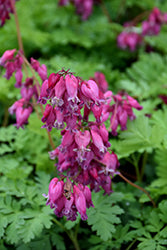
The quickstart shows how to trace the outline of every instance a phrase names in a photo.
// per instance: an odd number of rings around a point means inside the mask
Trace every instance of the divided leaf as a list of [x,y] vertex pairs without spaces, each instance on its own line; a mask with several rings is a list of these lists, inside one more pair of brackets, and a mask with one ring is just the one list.
[[112,201],[112,195],[110,196],[103,196],[101,192],[94,194],[93,201],[95,208],[89,208],[87,212],[88,216],[88,225],[92,225],[92,230],[97,232],[97,236],[98,234],[102,240],[106,241],[111,238],[112,238],[112,235],[115,231],[115,225],[120,223],[121,222],[119,217],[117,216],[123,213],[123,209],[121,209],[118,205],[114,205],[115,200],[113,199]]

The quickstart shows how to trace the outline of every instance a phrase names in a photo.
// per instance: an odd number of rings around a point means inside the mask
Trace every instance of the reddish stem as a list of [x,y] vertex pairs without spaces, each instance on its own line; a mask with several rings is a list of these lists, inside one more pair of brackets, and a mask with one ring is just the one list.
[[119,176],[128,183],[138,189],[145,193],[148,197],[152,203],[154,208],[156,208],[156,204],[155,203],[148,192],[143,188],[139,186],[138,185],[133,183],[125,177],[120,173],[118,173]]
[[150,13],[150,11],[145,11],[143,12],[134,18],[131,22],[132,22],[134,26],[139,22],[142,20],[144,20],[142,19],[148,17],[148,16]]
[[20,31],[19,23],[17,14],[15,6],[15,4],[14,0],[10,0],[10,1],[13,11],[15,19],[17,33],[17,37],[19,46],[19,50],[21,50],[24,55],[24,51],[22,39]]
[[112,20],[108,11],[104,3],[104,0],[103,2],[102,0],[100,5],[102,10],[104,14],[107,18],[109,22],[112,22]]

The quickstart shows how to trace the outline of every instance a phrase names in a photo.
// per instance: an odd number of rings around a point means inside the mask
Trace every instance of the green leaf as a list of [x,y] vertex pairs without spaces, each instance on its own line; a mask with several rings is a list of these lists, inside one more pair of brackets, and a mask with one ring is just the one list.
[[163,201],[159,204],[159,208],[161,212],[159,216],[161,220],[165,223],[167,223],[167,201],[165,200]]
[[36,182],[37,180],[37,185],[39,188],[39,189],[42,193],[46,193],[47,195],[50,179],[50,175],[45,173],[46,172],[39,171],[36,173],[37,175],[35,178]]
[[151,250],[149,249],[153,250],[156,250],[157,249],[156,246],[156,241],[154,239],[150,239],[140,238],[138,239],[143,242],[139,243],[138,248],[140,250],[144,250],[142,249],[147,250]]
[[[132,67],[128,68],[125,75],[123,80],[119,81],[118,85],[119,87],[124,89],[130,94],[136,96],[141,100],[151,97],[155,97],[154,98],[158,96],[158,94],[167,93],[166,89],[162,86],[164,86],[164,81],[166,85],[166,81],[162,80],[164,78],[165,66],[167,59],[166,57],[162,57],[160,54],[156,53],[152,53],[148,54],[145,53],[141,54],[139,60],[132,65]],[[151,39],[152,41],[152,36]]]
[[167,233],[167,226],[161,230],[159,234],[159,236],[166,239]]
[[[148,118],[144,116],[138,116],[136,120],[132,121],[128,121],[127,128],[127,130],[120,133],[120,137],[119,135],[120,140],[114,143],[114,149],[120,159],[121,158],[127,156],[128,156],[136,151],[141,153],[145,151],[150,152],[148,153],[152,152],[153,148],[155,148],[159,146],[160,141],[155,141],[155,137],[158,138],[159,132],[153,128],[152,129],[149,123],[149,118]],[[153,132],[155,132],[154,134],[153,136]]]
[[0,215],[0,237],[1,239],[4,234],[5,230],[5,229],[8,223],[7,220],[7,218],[2,215]]
[[34,236],[40,236],[41,233],[44,227],[49,228],[50,228],[52,224],[51,221],[51,216],[48,215],[42,212],[38,211],[32,211],[30,210],[25,213],[25,216],[31,216],[32,218],[28,220],[26,220],[23,227],[20,226],[18,229],[19,234],[24,242],[26,243],[30,241],[36,237]]
[[161,150],[157,150],[155,154],[155,160],[157,164],[156,171],[158,176],[161,180],[162,183],[166,184],[167,182],[167,170],[166,166],[167,156],[167,149],[159,149]]
[[53,246],[56,246],[56,249],[59,250],[66,250],[65,241],[64,243],[64,238],[53,230],[50,234],[51,235],[51,239]]
[[97,236],[98,234],[102,240],[106,241],[111,238],[116,229],[115,228],[115,224],[119,224],[121,222],[118,216],[117,215],[123,214],[123,210],[117,205],[113,205],[113,204],[115,197],[112,201],[112,195],[107,197],[108,196],[102,196],[102,192],[98,193],[96,193],[96,197],[95,195],[93,201],[95,208],[89,208],[87,212],[88,216],[88,225],[92,225],[92,230],[97,232]]
[[159,232],[163,226],[162,220],[161,222],[156,211],[154,210],[153,210],[150,215],[149,218],[149,225],[146,226],[147,230],[151,232]]

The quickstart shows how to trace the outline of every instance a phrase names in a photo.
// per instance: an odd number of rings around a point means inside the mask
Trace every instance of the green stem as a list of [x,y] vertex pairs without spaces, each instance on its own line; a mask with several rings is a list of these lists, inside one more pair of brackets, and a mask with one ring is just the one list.
[[70,232],[70,238],[73,243],[73,244],[75,248],[75,250],[80,250],[80,245],[79,247],[78,241],[73,232],[71,230]]
[[112,20],[108,11],[105,5],[103,0],[102,0],[100,5],[102,10],[104,14],[107,18],[109,22],[112,22]]
[[143,178],[144,172],[147,160],[148,156],[147,152],[145,151],[143,155],[142,161],[141,174],[141,181]]
[[76,224],[75,233],[75,238],[77,239],[78,232],[80,224],[80,219],[77,225]]
[[[14,0],[10,0],[11,5],[13,10],[13,12],[15,19],[16,29],[17,37],[19,48],[19,49],[23,55],[25,54],[24,51],[23,43],[20,30],[19,22],[16,9],[15,7],[15,3]],[[23,66],[26,76],[28,76],[27,68],[26,67],[24,62],[23,65]]]
[[22,39],[20,31],[19,23],[17,14],[15,6],[14,0],[10,0],[10,1],[13,11],[15,19],[17,33],[17,37],[19,46],[19,48],[22,52],[24,55],[24,51]]
[[52,218],[52,221],[56,223],[54,224],[56,224],[60,227],[66,232],[67,230],[56,218]]
[[8,125],[8,121],[9,115],[8,107],[5,107],[4,112],[4,117],[3,121],[2,126],[5,127]]
[[[27,71],[26,64],[28,65],[32,73],[35,80],[35,82],[37,89],[38,95],[40,95],[40,86],[38,81],[36,77],[33,69],[31,65],[28,61],[25,56],[23,45],[22,39],[20,31],[19,23],[17,14],[15,6],[14,0],[10,0],[14,14],[16,26],[17,34],[17,36],[19,47],[20,52],[19,50],[18,52],[23,59],[24,61],[23,66],[25,73],[25,74],[28,78],[28,73]],[[52,148],[53,149],[55,149],[55,146],[50,134],[48,130],[46,129],[49,141]],[[36,112],[38,117],[39,117],[39,115],[36,106],[34,106]],[[43,115],[43,107],[44,106],[40,105],[41,111]]]
[[139,160],[140,159],[136,159],[134,155],[134,153],[132,156],[133,160],[133,164],[135,168],[136,171],[137,181],[141,182],[141,178],[138,164]]
[[[35,81],[35,82],[37,89],[38,95],[40,95],[40,86],[35,74],[35,72],[31,65],[28,61],[26,57],[21,53],[18,51],[18,54],[23,58],[24,62],[30,69],[32,74]],[[55,150],[55,146],[50,133],[46,128],[46,130],[50,144],[53,150],[54,148]],[[39,105],[40,107],[42,115],[44,112],[42,104]],[[38,113],[37,114],[38,116]]]
[[120,20],[120,18],[125,8],[126,2],[126,0],[122,0],[120,4],[120,7],[118,11],[117,18],[117,22],[121,21]]
[[138,239],[134,239],[131,243],[126,249],[126,250],[130,250],[131,248],[137,240]]
[[64,233],[65,231],[66,233],[72,242],[75,248],[75,250],[80,250],[80,247],[78,243],[77,238],[74,234],[73,231],[70,231],[65,228],[56,218],[52,218],[52,221],[56,223],[54,224],[57,224],[62,230],[63,228]]

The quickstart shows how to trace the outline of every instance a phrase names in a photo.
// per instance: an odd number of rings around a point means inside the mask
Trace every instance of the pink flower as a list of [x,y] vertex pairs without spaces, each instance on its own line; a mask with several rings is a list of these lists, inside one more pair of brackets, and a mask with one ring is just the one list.
[[64,77],[62,76],[61,76],[59,81],[57,82],[55,87],[54,88],[54,95],[52,99],[52,104],[58,106],[62,106],[64,104],[63,97],[64,94],[66,89]]
[[47,128],[49,132],[50,130],[51,132],[53,125],[54,127],[54,123],[56,119],[56,113],[53,107],[49,104],[47,104],[45,108],[45,110],[43,114],[43,116],[41,120],[42,122],[47,123],[41,127],[46,128]]
[[128,32],[124,31],[122,33],[121,32],[117,38],[118,47],[122,48],[123,49],[129,48],[132,51],[134,51],[138,45],[140,45],[142,41],[142,39],[141,35],[132,31]]
[[102,138],[99,134],[99,132],[98,134],[95,130],[91,129],[91,133],[93,144],[98,148],[100,152],[104,153],[106,151],[106,147],[104,145]]
[[149,36],[158,35],[161,29],[161,25],[159,23],[155,23],[148,21],[143,21],[142,26],[142,33],[145,37],[145,35]]
[[60,111],[62,110],[57,109],[55,109],[56,115],[56,120],[54,124],[54,127],[58,129],[63,129],[64,127],[64,113]]
[[[6,72],[4,76],[5,77],[8,79],[10,79],[10,78],[15,71],[16,73],[16,82],[18,79],[18,85],[20,85],[20,80],[22,79],[20,71],[22,67],[23,61],[22,57],[18,54],[14,57],[14,53],[16,52],[16,49],[12,49],[14,50],[8,50],[5,52],[4,53],[0,59],[0,65],[4,67],[6,70]],[[17,82],[16,85],[17,87]]]
[[31,65],[33,68],[39,75],[43,82],[44,81],[47,79],[47,68],[45,64],[42,64],[40,67],[40,63],[36,60],[33,58],[31,58]]
[[73,75],[70,76],[68,73],[65,77],[65,82],[66,88],[68,95],[69,96],[68,101],[71,100],[74,102],[75,100],[77,101],[79,100],[77,96],[78,88],[78,79]]
[[40,67],[39,66],[37,71],[39,75],[43,82],[44,81],[47,79],[47,68],[45,64],[42,64]]
[[41,88],[39,99],[38,101],[43,104],[46,104],[48,96],[48,91],[47,93],[48,85],[48,80],[45,80],[42,85]]
[[21,95],[23,99],[24,98],[26,101],[30,101],[30,100],[35,93],[36,95],[36,92],[34,86],[33,87],[25,88],[27,87],[22,87],[21,91]]
[[91,193],[90,189],[86,186],[85,185],[83,192],[86,200],[86,204],[87,208],[92,207],[94,207],[92,200]]
[[86,209],[86,201],[83,191],[81,191],[75,184],[73,188],[75,203],[75,205],[77,209],[81,216],[82,221],[83,220],[87,220]]
[[102,185],[101,185],[105,192],[105,194],[110,194],[112,192],[111,187],[111,177],[109,176],[104,176],[103,174],[102,178],[103,182],[102,180]]
[[[77,14],[81,16],[82,20],[87,20],[90,15],[91,15],[93,7],[93,4],[99,2],[96,0],[75,0],[71,1],[74,5],[76,9]],[[70,0],[59,0],[59,4],[60,6],[69,4]]]
[[110,119],[110,129],[113,131],[111,131],[114,136],[118,135],[117,134],[117,128],[119,124],[118,121],[116,114],[115,116],[113,113]]
[[14,55],[16,51],[16,49],[12,49],[14,50],[9,50],[5,51],[1,58],[0,59],[0,65],[3,66],[4,66],[5,62],[9,60],[13,60],[14,59]]
[[62,194],[63,193],[63,189],[64,183],[63,181],[59,181],[59,179],[57,178],[53,178],[50,183],[49,186],[49,193],[48,191],[49,202],[52,204],[54,204]]
[[61,75],[60,77],[60,74],[56,73],[58,74],[53,73],[51,74],[50,75],[48,79],[48,93],[50,93],[50,91],[54,88],[56,84],[60,79]]
[[82,149],[86,148],[90,141],[90,132],[87,130],[83,131],[85,132],[77,131],[77,133],[75,135],[75,142],[77,143],[78,147]]
[[91,107],[91,111],[92,111],[96,119],[97,123],[100,123],[101,121],[103,108],[101,104],[99,107],[98,105],[92,105]]
[[33,110],[31,106],[27,107],[29,108],[18,107],[16,110],[16,127],[18,127],[16,128],[23,127],[23,125],[28,123],[28,119]]
[[9,113],[13,115],[16,111],[18,109],[16,108],[23,107],[24,101],[25,101],[23,97],[22,99],[21,99],[17,101],[10,107],[8,111],[9,111]]
[[143,108],[135,99],[128,95],[127,98],[128,102],[131,106],[132,107],[138,110],[141,110]]
[[56,216],[57,215],[59,217],[63,217],[64,214],[63,211],[65,205],[66,199],[63,195],[58,199],[57,199],[54,212]]
[[86,81],[82,82],[81,89],[81,90],[84,95],[85,96],[89,99],[95,101],[93,102],[97,102],[99,99],[99,89],[96,83],[94,83],[96,82],[92,80],[88,80],[86,83]]
[[40,65],[40,63],[36,60],[33,58],[31,58],[31,65],[35,71],[37,71]]
[[10,0],[1,0],[0,3],[0,15],[1,25],[2,27],[5,23],[6,19],[10,19],[10,15],[8,14],[13,13],[13,8],[11,4]]
[[128,115],[126,111],[127,110],[125,110],[120,107],[118,107],[117,112],[117,118],[120,124],[121,128],[121,130],[126,130],[126,126],[128,117]]
[[55,150],[48,152],[50,157],[50,159],[54,160],[57,156],[58,158],[59,152],[58,148],[55,149]]
[[110,174],[113,176],[116,170],[116,169],[119,165],[119,164],[118,160],[117,155],[112,152],[112,154],[111,154],[108,152],[106,152],[102,161],[102,163],[106,165],[106,167],[104,167],[102,171],[99,172],[103,172],[107,175],[111,175]]
[[15,74],[16,82],[15,86],[16,88],[20,88],[22,86],[22,82],[23,74],[21,69],[18,69]]
[[105,78],[105,75],[103,73],[99,72],[95,72],[95,76],[94,79],[96,83],[97,83],[100,90],[104,93],[108,90],[108,84]]
[[65,149],[69,147],[74,141],[74,134],[73,134],[69,131],[65,131],[65,135],[64,133],[61,144],[61,148],[64,148]]

